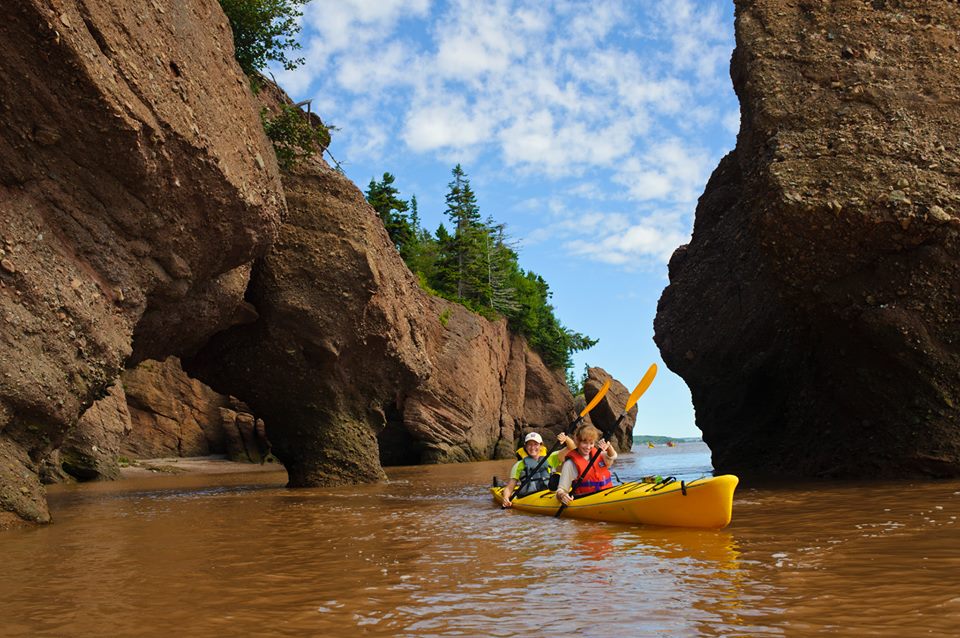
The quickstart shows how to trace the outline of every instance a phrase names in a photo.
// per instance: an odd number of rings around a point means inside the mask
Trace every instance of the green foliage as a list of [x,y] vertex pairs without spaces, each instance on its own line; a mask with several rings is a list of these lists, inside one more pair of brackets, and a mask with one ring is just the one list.
[[[506,317],[511,330],[526,337],[532,348],[540,354],[546,364],[554,368],[569,368],[572,364],[571,353],[591,347],[597,341],[566,328],[559,322],[549,301],[551,295],[548,284],[539,275],[520,269],[517,251],[511,246],[505,225],[496,223],[490,215],[483,222],[475,194],[463,169],[459,164],[453,169],[446,199],[446,213],[451,225],[450,231],[443,223],[432,234],[422,228],[415,196],[408,202],[400,199],[393,175],[385,173],[380,181],[371,179],[367,192],[367,200],[382,219],[392,240],[410,269],[417,275],[422,288],[435,295],[460,304],[489,319]],[[441,322],[445,327],[449,313],[441,314]]]
[[264,130],[273,145],[279,165],[283,169],[291,168],[301,161],[323,150],[330,144],[330,128],[323,125],[313,126],[300,109],[291,105],[283,105],[279,114],[273,117],[269,117],[269,111],[265,108],[261,110],[260,115]]
[[380,217],[392,241],[406,262],[410,262],[416,243],[415,223],[406,214],[410,207],[410,203],[398,197],[399,191],[393,185],[395,178],[389,173],[384,173],[382,179],[378,182],[371,178],[366,195],[367,200]]
[[588,373],[587,371],[589,366],[585,365],[582,376],[578,379],[575,376],[572,369],[567,369],[565,375],[567,385],[573,395],[576,396],[582,395],[584,391],[584,385],[588,377]]
[[439,320],[442,326],[446,327],[449,321],[451,314],[449,309],[444,309],[439,316]]
[[241,68],[247,76],[254,78],[265,68],[270,61],[279,62],[286,70],[292,70],[304,62],[302,58],[289,59],[285,52],[289,50],[297,50],[301,48],[295,37],[300,31],[299,19],[302,15],[300,8],[310,0],[220,0],[220,4],[229,20],[233,32],[236,58]]

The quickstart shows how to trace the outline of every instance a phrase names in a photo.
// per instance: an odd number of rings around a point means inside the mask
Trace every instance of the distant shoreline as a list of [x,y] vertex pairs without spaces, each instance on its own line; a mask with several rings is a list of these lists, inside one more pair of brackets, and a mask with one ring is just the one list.
[[644,443],[664,444],[670,442],[679,443],[702,442],[702,437],[676,437],[653,435],[633,435],[633,444]]

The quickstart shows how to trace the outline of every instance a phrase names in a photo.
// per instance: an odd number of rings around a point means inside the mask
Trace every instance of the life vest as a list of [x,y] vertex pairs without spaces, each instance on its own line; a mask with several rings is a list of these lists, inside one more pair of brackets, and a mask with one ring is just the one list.
[[[534,460],[533,457],[527,456],[522,461],[524,465],[520,477],[520,481],[523,486],[518,492],[516,496],[521,497],[547,489],[550,475],[550,469],[544,456]],[[534,472],[538,465],[540,465],[539,469]]]
[[600,455],[580,481],[571,491],[574,496],[588,495],[612,487],[612,479],[611,474],[605,463],[603,453],[598,449],[593,451],[586,457],[580,454],[579,449],[568,452],[566,459],[572,461],[577,469],[577,476],[580,478],[590,461],[590,456],[596,453]]
[[[524,460],[528,455],[524,447],[522,446],[517,449],[515,453],[518,460]],[[540,448],[540,452],[539,456],[544,457],[548,455],[548,450],[546,446],[541,444]]]

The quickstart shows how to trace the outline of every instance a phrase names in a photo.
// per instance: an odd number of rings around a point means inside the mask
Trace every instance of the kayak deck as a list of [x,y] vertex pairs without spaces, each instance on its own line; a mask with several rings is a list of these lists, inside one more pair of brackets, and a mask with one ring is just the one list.
[[[718,529],[727,526],[731,520],[733,494],[739,479],[733,475],[722,475],[715,477],[705,477],[691,481],[675,481],[664,483],[628,482],[600,492],[575,499],[561,514],[561,518],[577,518],[621,523]],[[513,509],[525,512],[554,516],[561,505],[554,492],[545,490],[520,498],[513,499]],[[495,501],[502,505],[502,487],[491,487],[491,492]]]

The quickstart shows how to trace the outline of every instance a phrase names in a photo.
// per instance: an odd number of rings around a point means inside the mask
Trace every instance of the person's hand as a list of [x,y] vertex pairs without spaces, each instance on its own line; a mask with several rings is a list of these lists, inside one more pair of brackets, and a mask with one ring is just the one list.
[[602,452],[606,453],[609,447],[610,447],[610,443],[603,439],[601,439],[596,443],[596,447],[602,451]]
[[557,439],[561,444],[565,444],[568,438],[566,434],[561,432],[557,435]]
[[558,490],[556,494],[557,498],[565,505],[568,505],[572,503],[574,499],[568,494],[562,490]]
[[502,508],[506,509],[512,507],[512,502],[510,498],[504,498],[502,502]]

